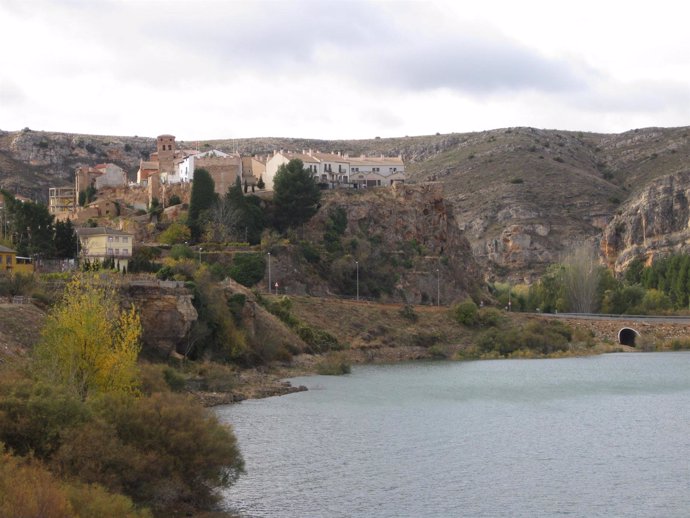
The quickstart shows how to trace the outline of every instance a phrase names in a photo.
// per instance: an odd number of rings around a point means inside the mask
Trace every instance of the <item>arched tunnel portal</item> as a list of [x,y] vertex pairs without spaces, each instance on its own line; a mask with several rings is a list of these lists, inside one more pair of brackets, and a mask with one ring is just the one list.
[[622,327],[618,332],[618,341],[620,344],[635,347],[635,342],[637,338],[641,336],[639,332],[634,329],[627,327]]

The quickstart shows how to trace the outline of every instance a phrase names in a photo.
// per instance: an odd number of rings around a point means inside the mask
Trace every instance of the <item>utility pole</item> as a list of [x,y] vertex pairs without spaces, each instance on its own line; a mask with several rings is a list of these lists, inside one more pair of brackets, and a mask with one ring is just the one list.
[[271,284],[271,253],[269,252],[267,253],[268,257],[268,291],[270,295],[272,287]]
[[355,261],[356,265],[356,300],[359,301],[359,274],[358,261]]

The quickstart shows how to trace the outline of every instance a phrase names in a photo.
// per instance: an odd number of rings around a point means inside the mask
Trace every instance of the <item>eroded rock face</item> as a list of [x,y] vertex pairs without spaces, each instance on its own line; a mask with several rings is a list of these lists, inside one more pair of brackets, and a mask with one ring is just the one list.
[[642,257],[652,261],[655,255],[663,256],[673,253],[690,252],[690,172],[685,171],[664,177],[651,183],[635,197],[626,204],[621,212],[614,217],[603,233],[601,241],[601,251],[607,262],[618,272],[624,271],[630,261],[638,257]]
[[[413,303],[433,303],[439,297],[444,305],[479,293],[483,284],[482,277],[469,243],[455,221],[452,209],[444,200],[442,183],[437,182],[353,191],[329,192],[323,199],[321,209],[307,226],[305,237],[314,242],[320,242],[328,225],[329,214],[336,210],[343,210],[347,217],[347,227],[342,241],[353,246],[350,257],[341,259],[348,264],[334,265],[333,269],[354,277],[355,258],[359,259],[361,280],[367,273],[367,256],[387,254],[391,267],[395,269],[397,280],[393,292],[382,294],[384,300]],[[327,283],[304,286],[309,281],[299,277],[297,265],[291,265],[281,270],[293,284],[302,285],[303,290],[314,295],[329,295]]]
[[156,356],[167,358],[173,351],[184,352],[186,348],[188,335],[193,323],[197,321],[198,314],[192,303],[193,293],[181,283],[172,281],[152,281],[133,281],[122,286],[123,295],[126,303],[133,303],[139,311],[142,323],[143,331],[142,341],[144,349]]

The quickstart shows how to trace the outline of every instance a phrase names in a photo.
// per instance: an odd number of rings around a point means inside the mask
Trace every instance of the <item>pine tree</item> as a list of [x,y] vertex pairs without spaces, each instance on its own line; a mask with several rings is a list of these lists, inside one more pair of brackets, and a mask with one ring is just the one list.
[[294,159],[285,164],[281,165],[276,174],[274,181],[274,195],[273,200],[275,208],[275,226],[280,230],[297,227],[310,219],[318,210],[321,192],[311,172],[303,167],[303,162],[298,159]]

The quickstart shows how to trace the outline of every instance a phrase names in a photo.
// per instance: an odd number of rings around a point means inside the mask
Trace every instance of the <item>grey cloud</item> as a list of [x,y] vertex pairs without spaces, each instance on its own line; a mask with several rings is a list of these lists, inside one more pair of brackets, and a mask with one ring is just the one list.
[[594,84],[588,89],[573,98],[572,102],[576,107],[593,112],[634,113],[642,113],[659,112],[664,110],[687,111],[685,107],[690,106],[690,91],[687,84],[650,81],[642,81],[623,83],[612,78],[607,78],[603,81]]
[[[413,25],[409,16],[406,21],[380,5],[362,2],[347,3],[293,2],[279,4],[259,2],[253,8],[235,17],[219,8],[204,20],[196,19],[189,23],[183,39],[185,48],[195,48],[239,72],[246,71],[272,76],[285,72],[307,76],[324,75],[336,78],[346,73],[348,78],[369,86],[385,86],[414,91],[447,88],[475,95],[500,91],[531,89],[551,92],[577,89],[587,81],[588,72],[568,62],[547,58],[488,29],[480,33],[476,26],[456,26],[452,32],[442,29],[432,34],[431,29]],[[180,44],[181,40],[162,27],[173,27],[172,23],[159,25],[158,36]],[[405,9],[405,3],[396,4],[397,9]]]
[[372,72],[376,71],[379,80],[388,82],[413,90],[445,88],[473,94],[482,94],[529,89],[548,92],[573,90],[583,86],[586,80],[580,71],[568,63],[545,58],[530,50],[505,40],[482,40],[451,37],[428,43],[418,42],[405,48],[385,52],[367,63]]
[[[183,2],[136,2],[71,0],[46,5],[46,16],[61,16],[69,27],[77,27],[109,49],[111,56],[104,56],[103,65],[115,76],[155,84],[160,87],[187,85],[191,87],[200,82],[225,82],[245,73],[275,81],[282,76],[323,77],[338,81],[343,79],[372,88],[393,88],[404,91],[423,91],[444,88],[474,95],[529,89],[548,92],[573,90],[588,82],[588,73],[567,62],[548,58],[486,28],[458,25],[451,30],[440,24],[416,24],[412,9],[419,9],[419,4],[402,2],[380,3],[361,1],[296,1],[284,2],[252,1],[226,2],[206,0]],[[428,17],[442,16],[432,12],[433,4],[425,4]]]

